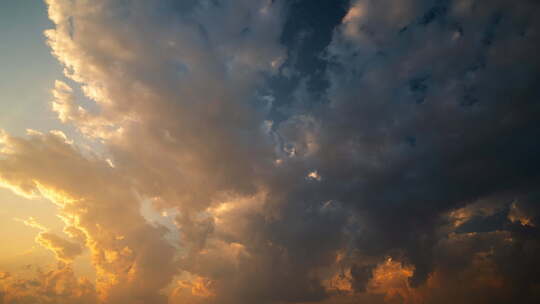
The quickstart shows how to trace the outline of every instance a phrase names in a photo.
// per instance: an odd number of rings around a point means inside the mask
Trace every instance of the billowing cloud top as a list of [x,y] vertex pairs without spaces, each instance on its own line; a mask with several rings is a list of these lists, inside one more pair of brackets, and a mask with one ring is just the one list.
[[[285,1],[257,0],[213,1],[135,0],[46,0],[54,28],[44,32],[54,55],[65,68],[66,79],[56,81],[51,108],[61,122],[76,128],[85,142],[75,142],[60,131],[31,131],[23,138],[0,132],[0,184],[25,197],[44,197],[55,203],[65,224],[64,236],[53,233],[32,219],[22,222],[41,230],[35,241],[54,252],[60,264],[53,270],[29,278],[0,272],[0,303],[176,304],[315,303],[540,303],[540,122],[540,40],[540,5],[537,1],[421,0]],[[72,269],[73,261],[86,251],[91,253],[96,280],[76,276]]]

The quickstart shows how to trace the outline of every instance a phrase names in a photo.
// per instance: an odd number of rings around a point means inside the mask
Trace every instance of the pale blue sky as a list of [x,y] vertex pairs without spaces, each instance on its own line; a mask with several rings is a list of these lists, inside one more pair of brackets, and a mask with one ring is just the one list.
[[28,128],[44,130],[60,128],[60,124],[50,110],[50,92],[56,79],[62,79],[62,68],[50,53],[50,48],[45,44],[44,30],[52,27],[52,23],[48,19],[45,4],[40,0],[2,0],[0,8],[0,127],[11,133],[20,135]]
[[[50,48],[45,44],[44,30],[53,27],[48,18],[45,4],[40,0],[2,0],[0,6],[0,129],[4,129],[12,134],[23,135],[28,128],[46,131],[52,129],[62,129],[62,125],[50,110],[51,90],[56,79],[62,79],[62,67],[50,53]],[[49,263],[54,260],[53,254],[35,243],[34,238],[39,231],[16,221],[15,218],[25,219],[31,216],[36,218],[39,222],[56,231],[61,230],[63,224],[56,216],[56,207],[44,199],[29,200],[16,195],[4,188],[0,188],[0,238],[5,246],[1,246],[0,267],[7,270],[13,270],[32,261],[42,261],[36,264]]]

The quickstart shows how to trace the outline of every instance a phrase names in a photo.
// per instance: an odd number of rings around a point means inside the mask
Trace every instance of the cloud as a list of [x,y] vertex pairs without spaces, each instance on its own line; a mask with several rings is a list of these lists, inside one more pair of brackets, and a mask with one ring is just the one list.
[[[57,205],[70,240],[42,231],[37,241],[54,251],[60,260],[70,261],[88,247],[97,275],[95,284],[86,283],[89,303],[270,303],[442,303],[456,299],[464,303],[533,303],[539,298],[538,263],[538,186],[540,179],[538,105],[538,22],[534,14],[540,7],[533,0],[511,5],[501,0],[487,3],[465,0],[372,1],[360,0],[318,4],[312,1],[105,1],[47,0],[48,11],[55,28],[45,31],[48,43],[70,81],[56,81],[50,106],[61,122],[74,126],[99,153],[84,149],[58,131],[44,133],[33,131],[23,138],[0,132],[0,184],[26,197],[44,196]],[[24,303],[10,278],[3,296],[15,303]],[[86,99],[95,104],[84,103],[76,93],[79,86]],[[27,292],[40,297],[44,292],[37,287]],[[165,220],[153,220],[166,212],[173,214]],[[78,303],[70,294],[65,303]]]
[[[138,200],[121,177],[116,175],[104,160],[85,157],[75,148],[56,135],[35,133],[27,139],[16,138],[7,136],[4,143],[8,152],[3,154],[0,163],[0,176],[4,183],[19,187],[18,191],[38,193],[57,204],[66,222],[75,227],[86,236],[86,245],[91,250],[93,263],[97,271],[97,288],[101,298],[106,302],[127,303],[135,298],[150,299],[156,303],[163,300],[157,293],[160,288],[165,287],[174,272],[173,249],[163,238],[164,228],[151,226],[139,213]],[[80,246],[44,231],[37,238],[38,242],[56,253],[60,260],[70,260],[80,253]]]
[[30,279],[8,273],[0,273],[0,303],[13,303],[22,304],[39,303],[50,304],[54,303],[63,304],[79,303],[84,304],[92,304],[97,303],[98,297],[93,285],[89,280],[82,278],[77,278],[72,269],[68,266],[60,266],[55,269],[43,271],[39,269],[35,271],[35,276]]
[[42,231],[47,231],[48,229],[44,226],[35,220],[35,218],[31,217],[25,220],[16,218],[15,219],[15,220],[24,224],[24,225],[29,227],[38,229]]
[[36,242],[48,249],[54,252],[58,259],[65,262],[69,262],[82,253],[82,249],[80,245],[76,243],[71,242],[56,235],[52,233],[46,232],[41,232],[36,238]]
[[[80,244],[67,240],[55,234],[48,231],[49,229],[38,222],[32,217],[27,218],[29,219],[24,220],[15,218],[15,220],[20,222],[29,227],[34,228],[41,230],[41,231],[36,237],[35,241],[39,244],[45,248],[50,250],[54,252],[59,261],[67,262],[71,262],[74,258],[82,253],[82,249]],[[68,229],[68,231],[72,231],[74,229],[72,226],[72,229]]]

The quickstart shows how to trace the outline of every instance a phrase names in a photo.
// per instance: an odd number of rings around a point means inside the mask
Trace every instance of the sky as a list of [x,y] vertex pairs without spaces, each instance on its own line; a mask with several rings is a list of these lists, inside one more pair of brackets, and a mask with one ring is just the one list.
[[[5,1],[0,12],[0,35],[3,41],[0,45],[0,65],[3,69],[0,73],[0,128],[12,134],[24,135],[27,129],[41,129],[60,128],[61,124],[50,110],[48,102],[51,98],[50,90],[56,78],[62,77],[62,68],[51,54],[42,31],[54,25],[48,18],[45,3],[38,1]],[[37,264],[41,261],[48,263],[54,263],[54,256],[35,244],[34,240],[36,232],[35,228],[28,227],[15,219],[25,219],[33,215],[38,216],[42,222],[52,228],[62,230],[62,222],[55,216],[56,208],[44,199],[29,200],[16,195],[7,189],[0,187],[0,199],[1,203],[0,218],[0,236],[2,240],[0,264],[3,270],[19,268],[31,262]],[[15,235],[12,230],[18,231]]]
[[540,85],[540,5],[537,1],[477,0],[154,0],[34,0],[7,0],[0,4],[0,278],[0,304],[351,304],[540,303]]

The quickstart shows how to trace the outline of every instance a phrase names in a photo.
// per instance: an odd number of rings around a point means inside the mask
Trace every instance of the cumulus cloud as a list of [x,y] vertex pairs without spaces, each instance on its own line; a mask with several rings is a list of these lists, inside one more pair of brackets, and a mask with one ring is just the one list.
[[[65,221],[85,235],[86,245],[91,250],[93,262],[97,272],[97,288],[105,302],[132,302],[138,299],[158,303],[163,299],[158,293],[159,289],[165,287],[174,272],[173,247],[161,238],[165,231],[163,227],[155,227],[146,222],[138,210],[138,201],[121,176],[117,175],[105,161],[94,157],[88,158],[60,137],[54,134],[32,133],[28,139],[17,138],[6,136],[4,142],[4,152],[0,161],[0,176],[4,183],[11,185],[23,193],[30,193],[42,195],[57,204]],[[39,243],[54,251],[60,260],[70,260],[80,253],[80,247],[51,233],[43,232],[36,238]]]
[[[59,131],[44,133],[32,131],[24,139],[0,132],[0,184],[26,197],[44,196],[57,205],[69,240],[48,232],[39,233],[37,241],[55,252],[60,261],[73,261],[86,247],[90,250],[97,277],[95,283],[83,282],[85,293],[66,295],[61,303],[87,303],[75,300],[78,295],[91,303],[403,303],[444,303],[451,300],[466,303],[533,303],[540,298],[539,264],[538,188],[540,177],[538,114],[539,32],[538,3],[530,0],[512,4],[502,0],[486,3],[472,0],[344,1],[189,1],[87,1],[47,0],[49,16],[55,27],[46,31],[47,41],[69,80],[55,82],[51,107],[61,121],[75,127],[100,153],[83,150]],[[3,302],[24,304],[20,285],[5,275]],[[148,204],[164,220],[149,220],[144,204]],[[41,284],[23,291],[39,298],[44,294]],[[78,86],[91,104],[77,100]],[[47,281],[46,275],[39,274],[36,282]],[[59,271],[73,275],[65,264]]]
[[30,279],[10,273],[0,273],[0,303],[7,303],[28,304],[33,303],[54,304],[69,304],[73,303],[90,304],[97,303],[98,298],[93,284],[88,280],[84,278],[77,278],[72,269],[68,266],[60,266],[55,269],[49,270],[45,270],[36,269],[34,277]]
[[[32,217],[25,220],[15,218],[15,220],[20,222],[29,227],[34,228],[41,230],[41,231],[36,237],[35,241],[42,246],[47,249],[51,250],[56,256],[59,261],[67,262],[71,262],[76,257],[82,253],[82,248],[79,243],[69,241],[61,237],[56,234],[47,230],[50,230],[38,222]],[[66,230],[71,231],[71,228]]]
[[44,247],[54,252],[58,259],[62,261],[69,262],[82,253],[82,247],[78,244],[62,238],[55,234],[47,232],[43,232],[37,235],[36,242],[37,242]]

